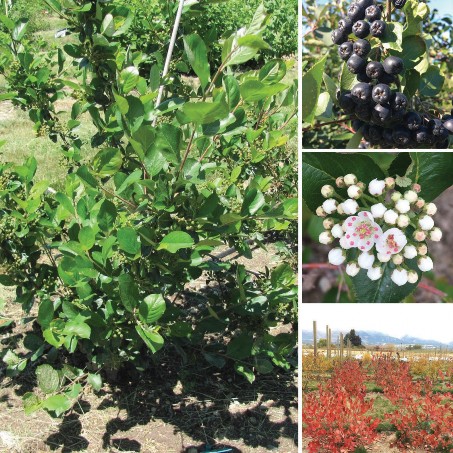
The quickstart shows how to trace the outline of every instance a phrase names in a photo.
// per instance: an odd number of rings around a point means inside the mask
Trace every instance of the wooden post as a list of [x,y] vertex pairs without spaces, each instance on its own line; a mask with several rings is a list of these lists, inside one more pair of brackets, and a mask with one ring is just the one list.
[[348,350],[348,354],[347,354],[349,358],[351,355],[351,348],[352,346],[350,338],[348,338],[347,345]]
[[344,334],[340,333],[340,358],[341,362],[343,360],[344,350],[344,340],[343,335]]
[[329,339],[329,343],[330,357],[332,357],[332,342],[331,329],[329,326],[328,333]]
[[313,321],[313,330],[314,348],[314,355],[316,358],[317,354],[317,326],[316,321]]
[[329,334],[329,328],[327,324],[326,327],[326,338],[327,354],[327,358],[330,358],[330,351]]

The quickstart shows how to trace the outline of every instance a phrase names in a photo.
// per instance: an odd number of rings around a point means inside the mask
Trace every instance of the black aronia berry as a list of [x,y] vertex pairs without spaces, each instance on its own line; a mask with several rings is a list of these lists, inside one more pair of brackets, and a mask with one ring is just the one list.
[[406,5],[402,18],[406,21],[407,0],[354,0],[346,8],[346,15],[338,20],[338,28],[332,32],[332,41],[339,46],[338,54],[349,72],[354,74],[356,83],[350,85],[349,91],[339,92],[338,103],[343,112],[349,115],[354,132],[361,131],[367,147],[400,148],[447,148],[449,141],[449,136],[453,134],[453,114],[438,115],[432,110],[428,112],[417,111],[422,105],[408,96],[404,84],[405,69],[404,52],[395,55],[396,51],[384,44],[383,39],[388,45],[389,31],[387,6],[391,3],[393,9],[401,9]]

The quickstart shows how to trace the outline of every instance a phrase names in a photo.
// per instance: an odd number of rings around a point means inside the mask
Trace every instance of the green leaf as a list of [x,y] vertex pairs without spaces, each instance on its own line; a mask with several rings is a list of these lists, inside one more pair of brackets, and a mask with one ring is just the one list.
[[350,72],[345,62],[342,65],[340,77],[340,87],[342,91],[347,91],[351,90],[353,86],[357,83],[357,80],[356,75]]
[[267,85],[260,81],[251,79],[244,82],[240,87],[240,92],[242,97],[245,102],[257,102],[274,95],[286,89],[288,85],[278,83],[271,85]]
[[141,251],[141,244],[137,232],[131,227],[125,227],[118,230],[117,234],[117,238],[118,242],[120,248],[127,253],[134,255]]
[[21,41],[21,40],[24,36],[27,30],[28,20],[29,19],[20,19],[20,20],[16,22],[15,26],[12,33],[12,39],[15,41]]
[[44,0],[45,3],[52,9],[56,12],[59,13],[62,11],[62,7],[59,1],[57,0]]
[[240,37],[238,40],[238,45],[248,47],[253,49],[262,50],[267,50],[271,49],[271,47],[268,43],[264,41],[262,37],[258,35],[245,35],[247,36]]
[[429,202],[433,200],[449,187],[453,184],[453,161],[451,153],[435,152],[411,152],[410,154],[413,164],[406,176],[412,179],[413,183],[417,183],[421,185],[421,190],[419,196]]
[[153,354],[160,350],[163,346],[164,340],[160,334],[144,326],[136,325],[135,327],[137,332],[144,342]]
[[237,337],[233,338],[228,344],[227,349],[227,355],[232,358],[238,360],[242,360],[249,357],[251,355],[254,342],[252,333],[242,333]]
[[57,415],[57,417],[67,411],[72,407],[72,403],[68,397],[64,395],[58,394],[59,395],[54,395],[41,402],[43,408],[53,412]]
[[139,304],[140,297],[138,288],[133,277],[129,274],[122,273],[118,278],[119,288],[119,292],[122,304],[129,312],[133,312],[134,310]]
[[257,190],[258,189],[252,188],[253,189],[248,188],[245,195],[241,210],[241,214],[244,215],[248,214],[253,215],[261,209],[265,204],[265,200],[264,196],[261,191]]
[[432,97],[437,95],[441,90],[445,81],[445,77],[441,75],[440,70],[438,66],[431,65],[425,73],[421,77],[419,88],[420,95],[428,97]]
[[266,84],[271,84],[276,83],[283,79],[287,72],[287,68],[285,62],[276,58],[275,60],[271,60],[266,63],[260,70],[258,76],[260,81]]
[[98,187],[98,183],[96,179],[91,173],[87,166],[86,165],[82,165],[76,172],[77,176],[86,184],[92,187]]
[[17,95],[17,93],[15,92],[9,92],[5,93],[0,93],[0,101],[9,100],[14,99]]
[[161,294],[151,294],[144,299],[140,304],[139,309],[139,314],[140,318],[144,323],[149,324],[155,323],[160,317],[164,314],[166,307],[165,301]]
[[362,133],[361,129],[360,128],[351,138],[348,142],[346,146],[346,149],[358,149],[358,148],[363,136]]
[[102,377],[98,374],[89,373],[87,379],[87,383],[92,386],[95,391],[100,391],[102,388]]
[[97,215],[97,220],[99,227],[102,231],[107,233],[113,229],[117,215],[117,211],[116,206],[112,202],[108,200],[104,200],[101,205],[99,211]]
[[198,77],[199,77],[201,85],[203,89],[207,86],[210,80],[210,68],[207,55],[207,49],[203,40],[196,34],[189,35],[183,36],[184,46],[185,52],[191,66]]
[[302,104],[302,120],[306,123],[310,123],[313,121],[317,105],[318,105],[318,98],[320,93],[327,56],[325,55],[302,76],[302,96],[304,100]]
[[229,110],[228,105],[224,102],[189,102],[185,103],[182,109],[183,112],[191,122],[198,124],[207,124],[223,118],[229,114]]
[[384,49],[390,49],[394,50],[398,52],[403,52],[402,42],[403,40],[403,25],[397,22],[387,22],[386,28],[383,36],[381,40]]
[[305,152],[302,155],[302,191],[303,197],[311,211],[315,212],[318,206],[322,204],[325,199],[321,193],[321,186],[328,184],[334,186],[336,178],[351,173],[355,174],[359,180],[367,184],[375,178],[384,179],[385,175],[380,168],[371,157],[363,155],[359,153],[348,154]]
[[250,368],[238,363],[235,363],[234,367],[236,372],[240,375],[246,378],[249,383],[251,384],[255,381],[255,376],[253,372]]
[[100,151],[93,159],[93,166],[96,173],[101,177],[113,176],[114,174],[118,172],[122,165],[122,155],[120,150],[115,148],[105,148]]
[[127,113],[125,114],[125,118],[128,126],[132,134],[138,130],[142,124],[144,120],[145,111],[143,104],[140,99],[133,96],[127,96],[126,99],[128,103],[129,107]]
[[179,163],[181,159],[180,154],[180,150],[183,137],[181,128],[168,124],[163,124],[158,127],[156,136],[152,143],[151,148],[155,148],[155,150],[151,149],[151,154],[157,155],[158,152],[162,154],[168,161],[175,164]]
[[41,401],[37,395],[31,392],[28,392],[23,395],[22,400],[24,407],[24,411],[27,416],[38,410],[42,407]]
[[225,366],[226,362],[225,358],[221,356],[214,353],[211,353],[203,352],[203,355],[207,362],[211,365],[219,369],[221,369]]
[[405,71],[405,75],[409,69],[414,69],[423,57],[427,50],[425,41],[422,37],[418,35],[413,36],[404,37],[402,45],[403,51],[397,54],[401,58],[403,59]]
[[192,237],[188,233],[181,231],[173,231],[166,235],[161,241],[158,246],[157,250],[166,250],[171,253],[175,253],[179,250],[185,248],[189,248],[194,245],[194,241]]
[[38,321],[42,328],[44,329],[48,328],[50,324],[54,317],[54,309],[53,302],[48,298],[43,298],[40,303],[38,313]]
[[58,371],[48,364],[44,364],[37,367],[36,372],[36,376],[38,385],[43,392],[47,394],[55,392],[60,388],[60,377]]
[[80,338],[89,339],[91,335],[91,329],[89,325],[79,319],[69,320],[71,321],[66,322],[63,333],[65,335],[72,335]]
[[258,356],[255,360],[255,366],[257,371],[261,374],[268,374],[272,372],[274,368],[271,361],[265,358],[258,358]]
[[88,226],[86,226],[81,228],[78,234],[78,238],[84,250],[90,250],[94,245],[96,241],[96,235],[95,231],[92,227]]
[[121,71],[120,76],[120,81],[122,88],[124,94],[127,94],[135,88],[140,78],[138,69],[133,66],[129,66]]

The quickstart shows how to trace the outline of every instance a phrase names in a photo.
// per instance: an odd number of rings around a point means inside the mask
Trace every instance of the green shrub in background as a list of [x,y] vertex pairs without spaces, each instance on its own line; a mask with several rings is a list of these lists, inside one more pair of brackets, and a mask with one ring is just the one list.
[[45,5],[40,1],[20,0],[13,1],[9,16],[12,20],[16,21],[20,19],[28,19],[28,32],[30,33],[47,29],[48,25],[48,16],[44,13],[47,9]]

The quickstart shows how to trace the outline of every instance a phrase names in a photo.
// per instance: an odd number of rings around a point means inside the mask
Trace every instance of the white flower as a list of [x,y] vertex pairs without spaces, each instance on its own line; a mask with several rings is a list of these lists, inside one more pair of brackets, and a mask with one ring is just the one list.
[[368,190],[371,195],[377,196],[382,195],[383,192],[385,188],[385,182],[386,181],[382,180],[375,179],[370,182],[368,186]]
[[433,263],[432,259],[428,256],[422,256],[418,261],[418,266],[421,271],[426,272],[431,271],[433,268]]
[[435,215],[437,211],[437,206],[433,203],[429,203],[425,205],[425,212],[429,215]]
[[324,198],[331,198],[335,192],[334,188],[330,185],[323,185],[321,189],[321,194],[322,194]]
[[385,180],[385,182],[387,189],[393,189],[395,186],[395,179],[391,177],[387,177]]
[[351,262],[347,264],[346,268],[346,272],[349,276],[353,277],[357,275],[359,272],[361,268],[358,266],[356,262]]
[[382,233],[382,230],[379,225],[374,222],[374,219],[370,212],[364,211],[355,216],[351,216],[346,219],[343,224],[343,228],[345,233],[344,237],[349,241],[348,248],[355,247],[363,251],[367,251],[371,249]]
[[384,221],[388,224],[394,225],[396,223],[398,216],[398,215],[394,210],[390,209],[384,213]]
[[329,263],[334,265],[338,265],[342,264],[345,260],[346,259],[346,255],[345,254],[341,248],[335,248],[331,250],[330,250],[328,255],[328,259]]
[[410,217],[405,214],[400,214],[397,220],[397,225],[401,228],[406,228],[410,223]]
[[337,201],[334,199],[328,199],[323,202],[322,207],[327,214],[330,214],[336,211],[337,207]]
[[344,182],[347,186],[351,186],[352,185],[357,184],[357,177],[353,174],[348,174],[344,176]]
[[395,209],[401,213],[404,214],[410,211],[410,204],[408,200],[404,199],[399,199],[395,204]]
[[338,224],[334,225],[331,231],[333,237],[337,238],[341,238],[343,235],[343,230],[342,225]]
[[419,244],[417,248],[418,255],[424,256],[425,255],[426,255],[428,250],[426,244]]
[[320,217],[326,217],[327,215],[326,213],[322,207],[323,206],[319,206],[316,210],[316,215]]
[[339,241],[340,245],[343,249],[347,250],[353,247],[354,246],[350,244],[350,240],[344,236],[342,236]]
[[418,275],[416,271],[412,270],[411,269],[408,273],[408,283],[413,284],[417,283],[418,279]]
[[358,259],[358,263],[361,268],[366,269],[370,269],[374,263],[375,257],[374,255],[367,252],[363,252],[359,255]]
[[330,230],[335,224],[335,223],[334,219],[330,218],[325,218],[323,221],[323,226],[326,230]]
[[342,207],[344,214],[351,215],[357,214],[356,213],[359,208],[358,204],[355,200],[351,199],[348,199],[342,203]]
[[380,253],[390,255],[392,255],[400,252],[407,243],[407,239],[405,235],[402,231],[397,228],[391,228],[383,233],[376,242],[376,250]]
[[427,231],[431,230],[434,226],[434,221],[431,216],[426,215],[420,217],[418,223],[421,229]]
[[323,231],[319,236],[319,242],[322,244],[329,244],[333,242],[334,238],[330,232],[326,231]]
[[401,265],[403,263],[404,259],[403,255],[402,255],[399,253],[392,256],[392,260],[395,265]]
[[383,274],[382,269],[380,266],[372,266],[372,267],[368,269],[367,275],[370,280],[377,280],[382,277]]
[[387,210],[386,206],[382,203],[378,203],[371,206],[371,212],[374,218],[382,218]]
[[377,256],[378,260],[383,263],[386,262],[390,261],[391,257],[390,253],[389,255],[380,253],[378,253]]
[[420,242],[425,240],[426,238],[426,233],[423,231],[418,229],[414,231],[413,236],[416,241]]
[[405,285],[408,281],[408,274],[406,270],[404,269],[396,269],[392,272],[391,277],[391,279],[396,285],[401,286]]
[[416,202],[418,198],[418,194],[414,191],[413,190],[409,190],[404,193],[404,198],[411,203],[411,204]]
[[429,234],[429,238],[433,241],[440,241],[442,237],[442,230],[441,232],[440,228],[436,227],[431,230]]
[[415,246],[410,244],[404,247],[404,249],[403,253],[405,258],[408,259],[412,259],[416,257],[417,255],[417,250]]
[[348,186],[347,192],[349,197],[353,199],[358,199],[362,195],[362,191],[357,185],[353,185],[349,187]]
[[391,200],[395,203],[402,198],[402,194],[400,192],[396,191],[394,192],[393,192],[391,196]]

